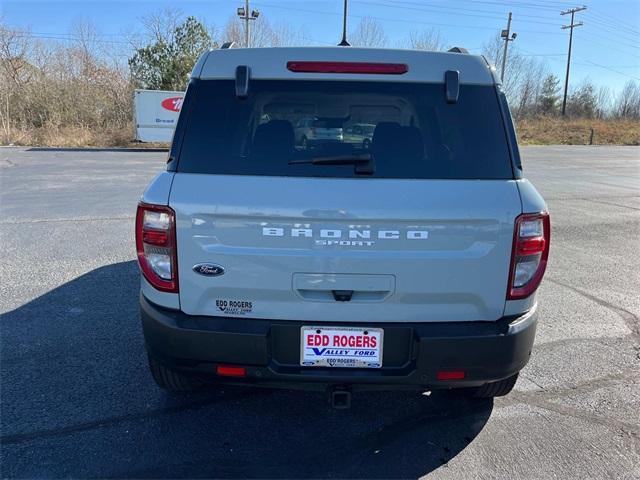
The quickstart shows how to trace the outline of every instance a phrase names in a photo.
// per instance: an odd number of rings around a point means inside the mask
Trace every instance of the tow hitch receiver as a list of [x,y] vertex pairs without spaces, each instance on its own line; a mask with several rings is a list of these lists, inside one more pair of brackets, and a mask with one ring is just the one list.
[[351,406],[351,392],[347,389],[343,387],[334,387],[330,392],[330,402],[332,407],[336,409],[349,409]]

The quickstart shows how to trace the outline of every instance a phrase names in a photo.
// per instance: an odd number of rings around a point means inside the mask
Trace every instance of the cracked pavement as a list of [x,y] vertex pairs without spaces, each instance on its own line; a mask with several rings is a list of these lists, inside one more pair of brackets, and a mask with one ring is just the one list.
[[355,394],[350,411],[331,410],[322,393],[227,388],[185,396],[169,396],[156,388],[148,373],[137,313],[138,271],[134,261],[133,220],[137,199],[148,181],[163,168],[166,153],[0,148],[0,313],[0,477],[7,478],[109,477],[114,478],[223,477],[442,478],[640,478],[640,147],[522,147],[526,174],[547,200],[552,218],[552,247],[549,267],[539,294],[540,321],[533,355],[511,395],[491,401],[470,401],[441,391],[426,395],[407,392]]

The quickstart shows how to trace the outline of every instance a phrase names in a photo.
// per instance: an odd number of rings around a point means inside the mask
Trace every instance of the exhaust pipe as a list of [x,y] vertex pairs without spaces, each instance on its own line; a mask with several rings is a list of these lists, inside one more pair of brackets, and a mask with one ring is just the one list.
[[330,401],[332,408],[337,409],[350,409],[351,405],[351,392],[347,389],[343,387],[334,387],[330,392]]

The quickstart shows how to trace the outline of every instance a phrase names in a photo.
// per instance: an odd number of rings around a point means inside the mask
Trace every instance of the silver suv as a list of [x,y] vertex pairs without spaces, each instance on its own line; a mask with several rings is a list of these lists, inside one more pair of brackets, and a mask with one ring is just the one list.
[[342,119],[338,119],[311,117],[309,118],[302,118],[296,125],[294,129],[294,136],[296,144],[305,149],[311,147],[318,145],[323,145],[329,142],[341,142],[343,139]]
[[[352,389],[456,388],[481,398],[507,394],[530,357],[537,321],[535,293],[543,277],[549,252],[550,224],[545,202],[523,175],[515,134],[505,97],[490,65],[481,57],[461,53],[345,48],[220,49],[204,54],[195,65],[174,136],[166,169],[151,182],[138,205],[136,239],[141,272],[141,316],[153,378],[167,390],[190,390],[215,381],[331,390],[336,406],[347,404]],[[302,148],[296,131],[302,118],[325,121],[342,135],[316,136],[313,148]],[[370,135],[357,140],[341,134],[356,125],[370,126]]]

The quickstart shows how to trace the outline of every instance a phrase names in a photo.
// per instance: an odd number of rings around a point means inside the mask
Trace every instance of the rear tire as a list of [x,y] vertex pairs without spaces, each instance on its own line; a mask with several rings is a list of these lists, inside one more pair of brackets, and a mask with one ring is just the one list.
[[499,381],[488,383],[480,387],[474,388],[467,392],[468,395],[475,398],[490,398],[504,396],[511,392],[518,378],[518,372],[515,375]]
[[159,387],[170,392],[191,392],[199,389],[203,387],[204,383],[196,378],[190,377],[170,369],[162,365],[149,356],[148,358],[150,370],[154,380]]

